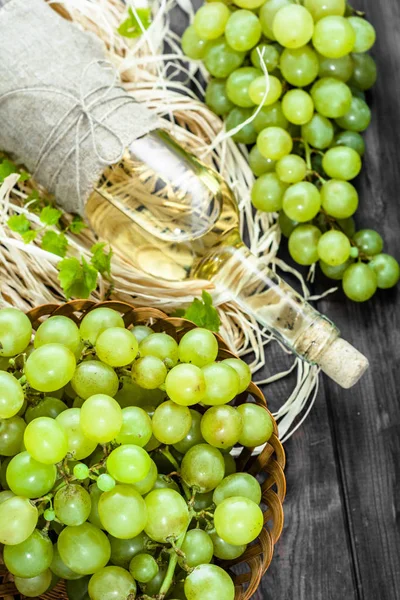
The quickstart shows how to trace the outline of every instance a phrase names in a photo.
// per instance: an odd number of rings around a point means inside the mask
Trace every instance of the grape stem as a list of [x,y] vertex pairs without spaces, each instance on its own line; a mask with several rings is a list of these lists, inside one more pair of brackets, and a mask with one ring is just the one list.
[[158,600],[163,600],[168,592],[171,586],[178,561],[179,554],[178,554],[185,538],[187,531],[193,515],[192,511],[189,511],[188,523],[183,533],[177,538],[176,542],[171,542],[172,547],[175,551],[170,557],[167,571],[162,585],[159,592],[158,596]]
[[303,140],[302,140],[305,150],[305,156],[306,160],[307,168],[309,171],[312,171],[311,154],[311,150],[309,145],[307,141]]
[[168,446],[167,446],[163,448],[160,448],[160,452],[164,455],[175,468],[178,473],[180,468],[180,467],[178,463],[174,457],[169,450]]

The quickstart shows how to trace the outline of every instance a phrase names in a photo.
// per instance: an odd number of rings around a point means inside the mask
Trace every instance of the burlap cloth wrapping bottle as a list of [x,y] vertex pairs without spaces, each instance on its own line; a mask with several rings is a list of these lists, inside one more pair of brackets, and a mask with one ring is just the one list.
[[105,46],[96,36],[82,31],[75,25],[62,18],[42,0],[0,0],[0,148],[26,167],[42,185],[54,194],[65,210],[83,215],[85,202],[106,166],[117,162],[131,142],[157,127],[157,118],[144,106],[135,102],[120,86],[117,74],[105,58]]

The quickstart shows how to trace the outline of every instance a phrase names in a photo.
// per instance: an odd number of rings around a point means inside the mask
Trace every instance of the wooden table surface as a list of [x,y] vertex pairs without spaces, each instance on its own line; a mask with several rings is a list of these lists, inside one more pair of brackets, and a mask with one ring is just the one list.
[[[340,292],[318,303],[318,308],[336,323],[349,341],[355,344],[370,359],[371,367],[360,383],[350,391],[343,391],[324,377],[318,397],[307,421],[286,444],[288,493],[285,505],[285,527],[271,566],[253,600],[400,600],[400,356],[399,289],[379,292],[372,301],[359,305],[346,300]],[[377,41],[373,51],[379,70],[378,82],[368,98],[374,115],[372,123],[365,136],[367,146],[362,173],[357,182],[361,200],[356,220],[359,228],[366,227],[378,230],[384,237],[386,251],[400,257],[400,0],[354,0],[353,5],[364,12],[377,30]],[[181,11],[176,10],[173,15],[175,31],[182,31],[187,24]],[[203,0],[193,0],[194,6],[199,7]]]

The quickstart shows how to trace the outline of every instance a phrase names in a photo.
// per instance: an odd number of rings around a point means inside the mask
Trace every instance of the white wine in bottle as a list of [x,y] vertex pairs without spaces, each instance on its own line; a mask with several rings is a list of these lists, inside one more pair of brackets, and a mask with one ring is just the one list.
[[349,388],[356,383],[368,366],[368,360],[341,337],[338,329],[261,261],[250,253],[240,237],[237,203],[232,192],[220,176],[186,151],[165,132],[158,130],[134,141],[127,150],[122,161],[107,168],[86,205],[86,215],[92,227],[100,237],[109,241],[117,253],[143,271],[157,278],[175,281],[196,278],[211,280],[215,285],[227,291],[243,309],[271,331],[295,353],[310,363],[319,365],[325,373],[343,387]]

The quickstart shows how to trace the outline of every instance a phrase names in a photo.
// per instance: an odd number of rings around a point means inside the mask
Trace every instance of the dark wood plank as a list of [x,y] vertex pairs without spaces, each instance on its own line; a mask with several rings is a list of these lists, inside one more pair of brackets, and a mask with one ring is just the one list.
[[[346,300],[339,294],[321,303],[319,308],[328,314],[371,361],[370,371],[353,390],[344,393],[325,379],[324,387],[339,463],[355,561],[359,596],[364,600],[394,600],[400,597],[400,537],[399,520],[400,498],[400,406],[398,397],[400,353],[399,332],[399,292],[394,290],[379,293],[372,301],[359,306]],[[360,227],[376,228],[384,237],[386,250],[400,258],[400,216],[398,194],[400,183],[399,161],[400,109],[398,98],[400,87],[400,5],[398,0],[358,0],[355,4],[357,8],[365,11],[377,30],[378,37],[374,52],[379,71],[378,83],[370,95],[373,117],[372,125],[366,134],[367,150],[362,174],[358,182],[361,200],[357,221]]]

